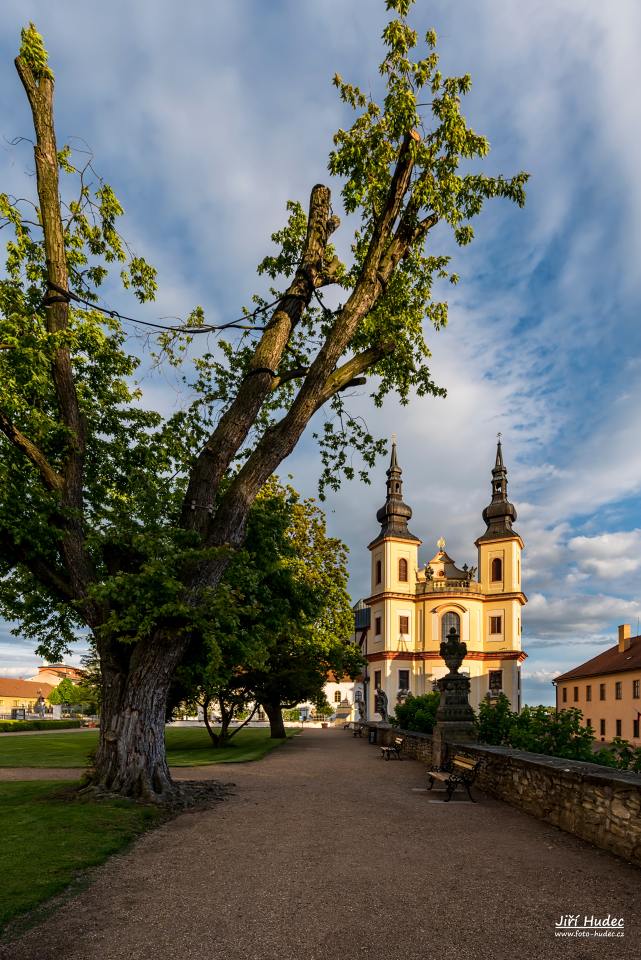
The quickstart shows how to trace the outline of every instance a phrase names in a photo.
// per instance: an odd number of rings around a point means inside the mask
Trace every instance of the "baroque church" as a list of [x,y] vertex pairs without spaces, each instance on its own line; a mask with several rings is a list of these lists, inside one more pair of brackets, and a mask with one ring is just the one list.
[[448,672],[438,648],[453,626],[467,645],[467,654],[460,671],[471,678],[470,703],[476,711],[482,698],[503,692],[510,699],[513,711],[520,709],[521,687],[520,667],[527,655],[521,649],[521,612],[527,600],[521,588],[521,553],[525,544],[513,527],[517,512],[507,496],[507,475],[499,438],[492,476],[492,498],[482,514],[487,529],[475,542],[478,553],[478,567],[458,566],[446,551],[445,539],[438,540],[436,554],[420,567],[418,553],[421,542],[407,527],[413,512],[402,498],[402,475],[394,439],[387,477],[387,499],[376,515],[382,529],[369,545],[371,556],[371,594],[356,609],[356,637],[368,662],[361,695],[365,701],[365,716],[376,719],[375,698],[378,687],[387,695],[390,713],[408,691],[417,696],[432,691],[434,682]]

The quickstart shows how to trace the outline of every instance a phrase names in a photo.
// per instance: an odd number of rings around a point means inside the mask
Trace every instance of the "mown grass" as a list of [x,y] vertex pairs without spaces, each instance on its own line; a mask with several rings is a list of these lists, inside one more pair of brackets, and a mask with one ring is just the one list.
[[[269,739],[269,729],[247,728],[239,732],[226,747],[215,749],[204,728],[169,727],[166,731],[167,758],[170,766],[186,767],[219,763],[244,762],[257,760],[285,741]],[[0,767],[67,768],[84,768],[97,742],[98,734],[95,729],[76,733],[45,733],[28,736],[0,736]],[[293,736],[298,730],[292,729],[287,736]]]
[[2,826],[2,842],[0,846],[0,928],[13,918],[25,913],[66,888],[84,869],[101,863],[159,821],[163,814],[156,808],[123,800],[86,801],[70,798],[75,785],[50,782],[0,782],[0,822]]

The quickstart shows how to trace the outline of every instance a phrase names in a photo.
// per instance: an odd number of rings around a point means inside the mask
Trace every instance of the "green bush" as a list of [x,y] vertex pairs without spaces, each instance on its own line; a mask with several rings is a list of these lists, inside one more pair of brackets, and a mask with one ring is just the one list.
[[483,699],[480,704],[478,717],[476,722],[479,741],[486,744],[497,745],[505,744],[509,742],[510,729],[517,715],[511,711],[511,703],[505,694],[500,694],[495,700]]
[[440,701],[440,693],[434,692],[420,696],[408,695],[404,702],[396,705],[394,723],[404,730],[427,733],[432,733],[436,720],[436,714]]
[[514,719],[509,732],[509,742],[512,747],[523,750],[568,759],[591,762],[595,762],[595,755],[592,748],[594,740],[594,731],[589,727],[581,726],[582,714],[578,709],[573,708],[556,712],[554,708],[542,706],[532,707],[526,706]]
[[14,732],[34,730],[47,730],[52,731],[56,729],[70,729],[79,728],[82,723],[78,720],[31,720],[27,721],[0,721],[0,732]]
[[594,756],[594,762],[607,766],[634,772],[641,772],[641,748],[635,748],[626,740],[616,736],[608,747],[601,748]]

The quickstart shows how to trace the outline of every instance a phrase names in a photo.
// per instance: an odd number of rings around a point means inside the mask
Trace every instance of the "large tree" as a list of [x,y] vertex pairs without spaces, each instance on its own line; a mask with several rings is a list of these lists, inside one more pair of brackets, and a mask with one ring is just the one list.
[[[307,208],[291,202],[289,220],[273,237],[277,250],[258,267],[274,284],[211,351],[197,356],[191,405],[168,419],[145,409],[131,384],[138,361],[127,348],[126,325],[99,309],[99,287],[111,266],[120,265],[123,282],[141,301],[154,296],[155,273],[141,258],[130,255],[115,226],[121,210],[112,190],[56,142],[53,111],[54,81],[44,44],[33,26],[24,30],[16,67],[34,117],[37,197],[28,205],[2,194],[0,224],[11,229],[6,278],[0,282],[0,575],[1,610],[55,657],[80,628],[92,632],[102,672],[102,717],[94,780],[100,788],[162,800],[172,793],[163,737],[167,694],[172,676],[192,640],[208,636],[218,585],[234,551],[244,542],[248,510],[266,481],[294,448],[313,415],[325,409],[324,426],[318,431],[325,486],[352,474],[350,447],[358,449],[368,467],[384,446],[346,408],[345,390],[366,372],[372,374],[375,404],[393,391],[406,403],[411,393],[439,393],[430,376],[422,323],[445,324],[447,305],[431,298],[435,278],[457,279],[436,244],[437,227],[451,228],[459,245],[472,240],[471,223],[487,198],[501,196],[523,204],[526,175],[491,177],[473,170],[473,160],[487,155],[489,142],[469,128],[461,112],[461,98],[470,88],[469,76],[446,78],[440,73],[432,30],[415,59],[418,37],[405,20],[412,0],[386,0],[395,15],[384,30],[385,55],[380,70],[386,90],[381,104],[337,75],[333,81],[354,122],[336,133],[328,171],[340,180],[342,205],[356,227],[349,262],[341,263],[329,239],[339,226],[326,185],[313,186]],[[158,360],[179,364],[187,342],[210,328],[198,307],[180,329],[163,331]],[[339,306],[329,310],[322,295],[333,286]]]

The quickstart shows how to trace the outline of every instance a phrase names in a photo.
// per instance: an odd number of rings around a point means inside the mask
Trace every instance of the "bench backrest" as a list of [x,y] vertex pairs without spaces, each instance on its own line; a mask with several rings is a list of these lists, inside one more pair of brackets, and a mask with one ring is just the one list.
[[403,746],[404,740],[402,737],[396,737],[394,741],[394,746],[398,749]]
[[460,754],[454,756],[452,763],[455,766],[470,772],[474,771],[481,761],[480,759],[476,760],[470,757]]

